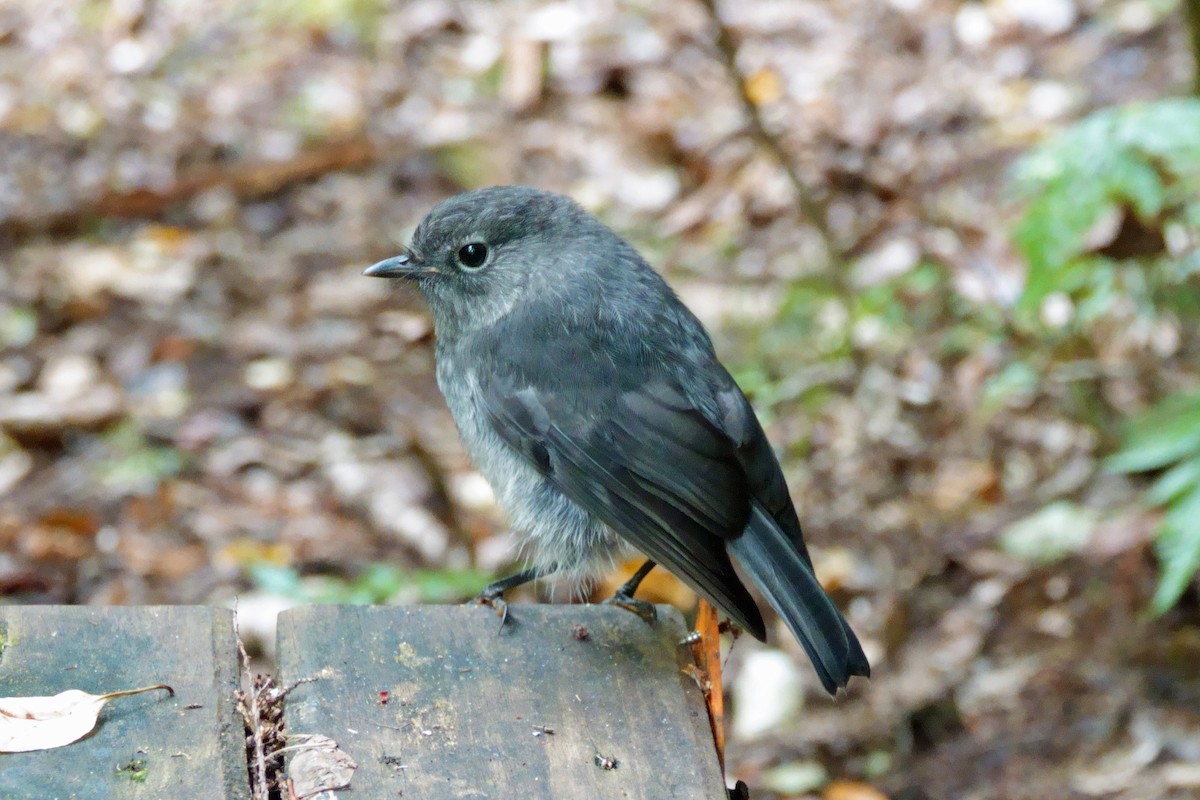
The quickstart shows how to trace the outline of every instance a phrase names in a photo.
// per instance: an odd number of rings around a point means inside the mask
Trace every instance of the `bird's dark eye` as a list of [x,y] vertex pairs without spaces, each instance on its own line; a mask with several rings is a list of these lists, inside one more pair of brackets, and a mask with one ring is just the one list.
[[467,244],[460,248],[457,255],[458,260],[462,266],[471,269],[476,269],[483,265],[487,257],[488,253],[486,245],[477,242]]

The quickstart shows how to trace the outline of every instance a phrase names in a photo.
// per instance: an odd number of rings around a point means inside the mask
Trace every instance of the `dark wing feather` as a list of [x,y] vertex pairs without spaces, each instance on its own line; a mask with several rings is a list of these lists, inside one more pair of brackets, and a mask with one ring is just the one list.
[[726,550],[728,541],[740,535],[749,517],[749,490],[732,441],[666,383],[657,382],[613,395],[615,403],[587,414],[544,389],[504,386],[498,383],[484,388],[484,399],[494,431],[569,498],[627,538],[639,550],[674,573],[756,637],[765,637],[765,626],[754,601],[737,576]]

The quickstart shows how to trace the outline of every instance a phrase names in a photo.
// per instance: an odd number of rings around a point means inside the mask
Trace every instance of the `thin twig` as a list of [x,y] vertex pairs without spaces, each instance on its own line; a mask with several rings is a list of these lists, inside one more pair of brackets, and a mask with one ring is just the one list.
[[255,800],[268,800],[269,788],[264,740],[260,710],[259,689],[249,671],[249,657],[239,635],[237,642],[239,660],[243,673],[249,677],[249,702],[240,702],[239,706],[247,725],[250,730],[254,748],[254,764],[255,778],[253,782],[252,791]]
[[1200,0],[1184,0],[1183,9],[1188,30],[1193,59],[1193,94],[1200,95]]
[[778,138],[767,130],[758,107],[747,91],[747,80],[737,65],[737,45],[729,29],[723,22],[717,7],[717,0],[700,0],[709,14],[716,33],[715,42],[723,66],[733,84],[748,122],[749,132],[758,145],[770,153],[784,172],[796,193],[799,209],[806,220],[818,233],[826,252],[829,281],[839,296],[848,302],[854,294],[846,281],[846,254],[837,243],[836,238],[827,221],[824,206],[815,199],[816,191],[804,182]]

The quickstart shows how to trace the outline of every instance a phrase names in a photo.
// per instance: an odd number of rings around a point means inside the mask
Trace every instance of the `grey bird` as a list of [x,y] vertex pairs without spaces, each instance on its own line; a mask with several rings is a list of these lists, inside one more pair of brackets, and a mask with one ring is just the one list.
[[734,570],[732,555],[804,647],[825,689],[833,695],[855,675],[869,676],[870,667],[855,634],[816,578],[780,466],[747,399],[717,358],[706,329],[632,246],[568,198],[530,187],[490,187],[455,196],[437,205],[417,227],[410,248],[365,270],[365,275],[414,281],[426,298],[435,322],[437,379],[467,449],[507,511],[532,566],[485,589],[480,599],[503,605],[501,594],[516,585],[555,573],[580,581],[602,574],[633,547],[649,558],[613,600],[634,607],[637,585],[656,564],[663,565],[753,636],[765,641],[766,627],[757,604]]

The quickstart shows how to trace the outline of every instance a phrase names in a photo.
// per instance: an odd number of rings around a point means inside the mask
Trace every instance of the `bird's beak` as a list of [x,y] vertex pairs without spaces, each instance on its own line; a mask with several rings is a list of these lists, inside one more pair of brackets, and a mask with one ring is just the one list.
[[376,263],[364,270],[362,274],[369,277],[394,278],[415,278],[432,270],[413,254],[405,251],[395,256]]

